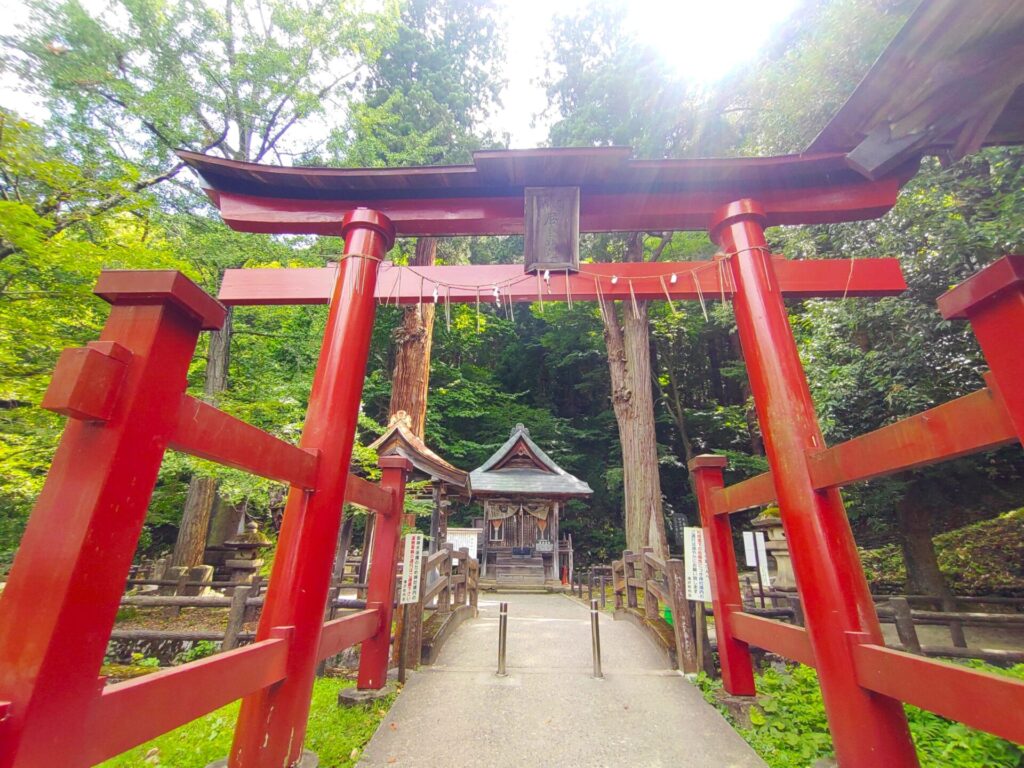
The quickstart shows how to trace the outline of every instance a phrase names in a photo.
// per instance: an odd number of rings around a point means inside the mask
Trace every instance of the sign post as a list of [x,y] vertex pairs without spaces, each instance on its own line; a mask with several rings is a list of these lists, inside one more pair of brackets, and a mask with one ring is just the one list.
[[686,596],[688,600],[704,603],[712,600],[711,586],[702,527],[684,527],[684,549]]

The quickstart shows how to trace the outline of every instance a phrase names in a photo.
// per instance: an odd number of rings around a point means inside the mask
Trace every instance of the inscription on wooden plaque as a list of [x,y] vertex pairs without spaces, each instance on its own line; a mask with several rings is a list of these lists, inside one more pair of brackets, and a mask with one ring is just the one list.
[[580,199],[578,187],[526,187],[525,192],[525,266],[527,273],[545,270],[560,271],[579,271],[579,217]]

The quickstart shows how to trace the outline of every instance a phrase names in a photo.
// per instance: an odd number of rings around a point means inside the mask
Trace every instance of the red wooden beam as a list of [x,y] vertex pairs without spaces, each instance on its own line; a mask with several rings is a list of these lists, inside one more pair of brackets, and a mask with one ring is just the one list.
[[358,505],[376,512],[383,512],[389,509],[392,502],[392,497],[389,491],[376,484],[355,475],[350,474],[345,489],[345,502]]
[[853,647],[853,658],[858,682],[867,689],[905,702],[1017,743],[1024,743],[1024,681],[954,665],[871,644],[861,644]]
[[[860,482],[996,448],[1016,442],[1018,437],[1002,400],[994,390],[986,388],[808,456],[812,482],[817,490]],[[730,514],[774,502],[776,497],[772,474],[768,472],[724,488],[711,495],[712,511],[715,515]]]
[[776,492],[771,472],[767,472],[720,489],[711,495],[711,507],[713,515],[731,514],[754,507],[773,503],[776,499]]
[[91,710],[88,742],[89,765],[97,764],[255,691],[276,683],[285,677],[288,646],[287,639],[273,638],[201,660],[107,687]]
[[[238,231],[280,234],[338,235],[343,216],[351,210],[369,205],[392,221],[399,236],[454,236],[521,235],[524,228],[524,199],[522,194],[497,196],[368,199],[362,198],[332,200],[265,197],[226,191],[209,192],[227,224]],[[580,203],[580,232],[704,230],[713,212],[738,196],[736,190],[653,192],[589,193],[583,188]],[[900,179],[890,178],[876,182],[862,181],[819,187],[797,188],[776,187],[758,196],[764,205],[769,225],[812,224],[862,220],[881,216],[894,205],[900,186]]]
[[314,488],[317,459],[315,454],[285,441],[244,422],[190,396],[184,396],[179,409],[177,425],[169,444],[170,448],[264,477],[308,489]]
[[1017,441],[1017,435],[1004,406],[990,389],[986,388],[850,440],[809,457],[810,470],[815,487],[821,489],[853,483],[1000,447]]
[[792,659],[811,667],[815,666],[814,655],[806,629],[742,612],[734,612],[731,616],[733,635],[746,643],[770,651],[786,658]]
[[381,612],[375,608],[371,608],[324,623],[317,658],[321,660],[334,655],[369,638],[375,634],[381,625]]
[[[581,273],[570,275],[551,273],[549,282],[524,272],[522,265],[491,265],[402,267],[386,264],[381,268],[375,296],[384,303],[413,304],[421,300],[431,301],[436,287],[439,302],[475,303],[479,297],[482,303],[495,303],[494,288],[498,287],[501,301],[530,302],[538,301],[538,285],[544,301],[596,300],[598,287],[606,298],[630,300],[630,283],[637,300],[664,300],[667,294],[674,300],[713,300],[732,296],[732,285],[727,276],[723,287],[717,262],[584,264]],[[865,297],[898,295],[907,288],[896,258],[789,261],[781,257],[772,257],[782,293],[789,298],[833,297]],[[228,305],[327,304],[334,281],[335,267],[321,268],[262,269],[226,270],[218,298]]]

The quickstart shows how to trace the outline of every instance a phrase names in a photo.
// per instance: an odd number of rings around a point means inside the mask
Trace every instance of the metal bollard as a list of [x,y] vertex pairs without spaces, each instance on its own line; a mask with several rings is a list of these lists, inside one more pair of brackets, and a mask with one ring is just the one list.
[[497,675],[502,677],[507,676],[506,667],[506,648],[507,620],[508,606],[506,602],[501,602],[499,612],[499,634],[498,657],[498,666]]
[[599,611],[597,599],[591,599],[591,606],[592,649],[593,659],[593,677],[596,679],[603,679],[603,675],[601,665],[601,656],[599,626]]

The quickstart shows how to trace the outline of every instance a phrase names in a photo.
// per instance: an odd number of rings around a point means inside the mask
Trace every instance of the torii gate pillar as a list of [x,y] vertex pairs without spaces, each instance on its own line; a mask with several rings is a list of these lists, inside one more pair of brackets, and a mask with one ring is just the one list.
[[766,216],[760,203],[745,198],[720,208],[711,218],[710,236],[728,255],[734,289],[733,302],[740,341],[793,562],[837,757],[841,765],[915,768],[918,762],[900,701],[869,692],[857,682],[852,655],[853,645],[864,642],[883,645],[882,635],[839,490],[816,491],[812,482],[807,457],[825,446],[764,233]]
[[[228,763],[231,768],[275,768],[300,764],[331,571],[337,541],[375,313],[374,291],[380,261],[393,244],[395,233],[391,220],[377,212],[360,207],[346,214],[339,228],[345,243],[337,270],[321,352],[314,377],[300,447],[318,453],[316,492],[311,494],[293,487],[288,497],[266,599],[255,641],[261,641],[285,632],[290,638],[287,676],[281,683],[254,693],[243,701]],[[390,629],[390,609],[383,611]]]

